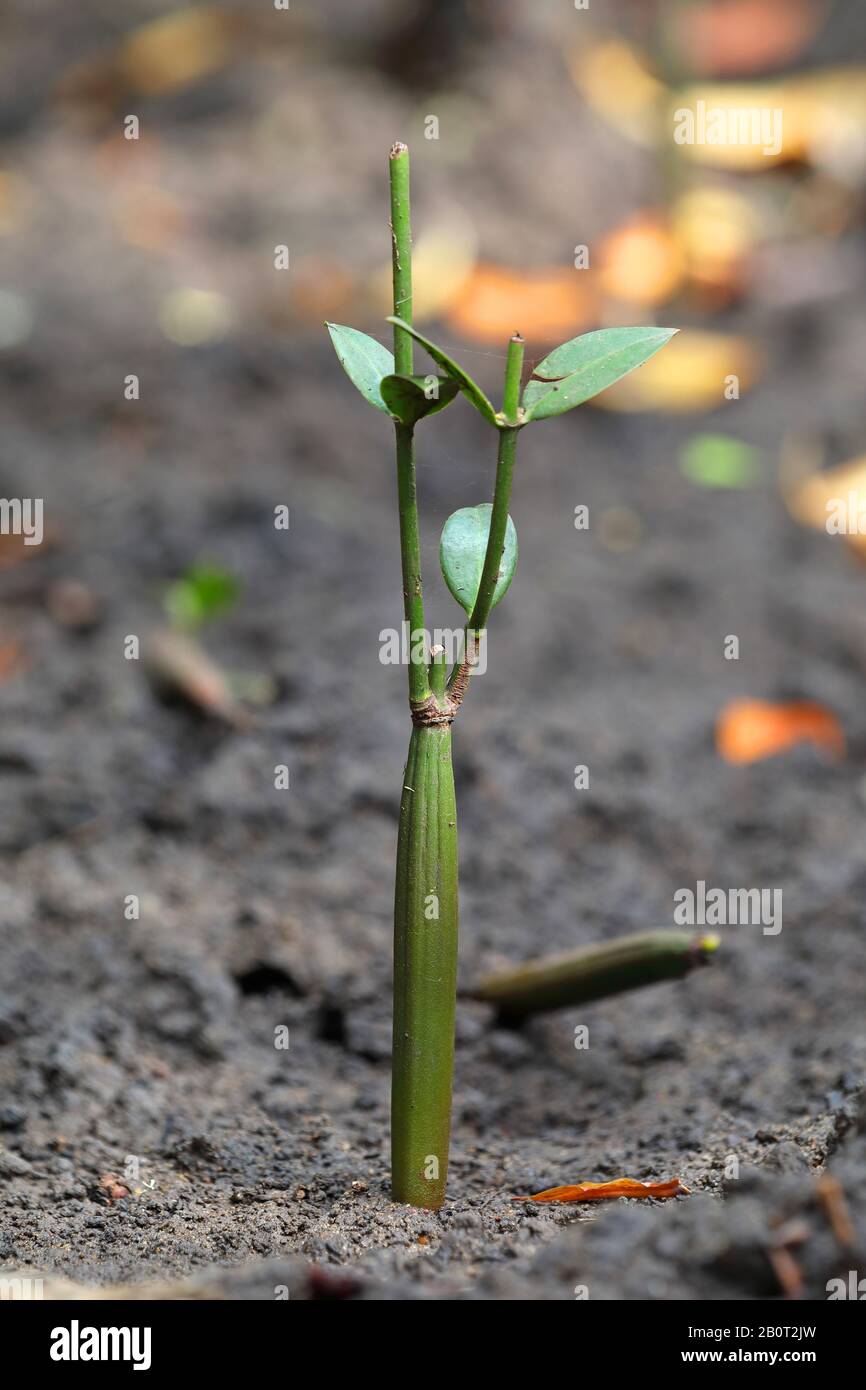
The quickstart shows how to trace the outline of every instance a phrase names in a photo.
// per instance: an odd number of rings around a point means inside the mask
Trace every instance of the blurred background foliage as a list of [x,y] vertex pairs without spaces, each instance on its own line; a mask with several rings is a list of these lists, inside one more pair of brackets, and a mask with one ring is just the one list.
[[[234,360],[255,381],[269,353],[290,374],[300,354],[322,350],[322,319],[356,323],[383,336],[390,273],[383,213],[385,152],[396,136],[414,149],[417,321],[439,323],[446,340],[476,352],[482,381],[496,381],[503,341],[519,327],[536,361],[556,342],[592,327],[647,321],[675,323],[688,329],[648,366],[599,398],[592,409],[684,415],[694,427],[683,439],[681,469],[695,487],[747,487],[776,476],[797,521],[823,528],[827,487],[864,485],[863,187],[866,170],[866,19],[862,6],[833,0],[621,0],[581,7],[555,0],[331,0],[323,5],[252,0],[189,6],[155,0],[91,0],[66,8],[48,0],[9,0],[0,17],[3,77],[0,111],[0,350],[16,388],[53,371],[45,418],[97,415],[100,436],[146,455],[158,426],[152,400],[133,418],[116,403],[117,360],[146,372],[149,362]],[[778,419],[778,458],[763,456],[717,415],[732,375],[741,394],[760,390],[770,371],[802,372],[808,396],[802,420]],[[782,113],[779,147],[675,143],[675,112],[703,104],[717,110],[755,108]],[[821,467],[829,462],[843,471],[825,484]]]

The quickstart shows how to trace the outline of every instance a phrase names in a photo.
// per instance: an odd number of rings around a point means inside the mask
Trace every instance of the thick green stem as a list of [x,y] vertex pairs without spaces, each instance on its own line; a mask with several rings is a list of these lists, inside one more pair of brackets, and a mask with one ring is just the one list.
[[[430,694],[427,666],[421,638],[425,625],[420,558],[420,539],[417,506],[413,427],[395,423],[399,518],[404,614],[409,630],[410,657],[408,670],[409,696],[412,703],[424,701]],[[412,324],[412,259],[409,191],[409,154],[406,145],[398,143],[392,147],[389,160],[394,314]],[[413,340],[405,330],[394,326],[395,371],[402,375],[411,375],[413,370]]]
[[454,1047],[458,922],[458,889],[456,808],[451,759],[451,732],[448,724],[414,728],[406,766],[400,816],[395,899],[392,1088],[392,1199],[435,1210],[443,1204],[447,1176]]
[[473,997],[492,1003],[504,1019],[517,1022],[529,1015],[588,1002],[661,981],[680,978],[708,961],[718,946],[718,938],[712,935],[666,929],[626,937],[557,956],[539,959],[487,977],[472,992]]

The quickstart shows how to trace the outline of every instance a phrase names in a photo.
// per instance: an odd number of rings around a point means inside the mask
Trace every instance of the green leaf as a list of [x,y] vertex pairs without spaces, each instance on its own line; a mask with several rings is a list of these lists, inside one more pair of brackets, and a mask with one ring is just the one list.
[[459,389],[458,383],[451,378],[432,375],[407,377],[391,375],[384,378],[380,384],[381,395],[390,413],[403,424],[412,425],[426,416],[440,411],[453,401]]
[[351,327],[328,323],[326,325],[339,360],[349,378],[368,402],[384,413],[390,413],[381,395],[380,386],[383,377],[393,374],[395,365],[392,353],[375,339]]
[[524,390],[522,403],[529,419],[541,419],[562,413],[590,399],[642,364],[669,341],[677,329],[641,327],[600,330],[573,339],[557,348],[535,367],[533,376]]
[[[471,614],[480,585],[490,526],[492,504],[486,503],[473,507],[459,509],[449,517],[443,529],[440,544],[440,563],[444,579],[451,593],[467,614]],[[516,567],[518,552],[516,529],[510,516],[507,521],[504,548],[491,608],[496,605],[508,590]]]
[[168,586],[164,596],[164,605],[167,615],[174,626],[184,629],[194,629],[226,612],[234,606],[240,593],[239,580],[231,573],[211,565],[201,564],[193,568],[180,579]]
[[459,388],[488,422],[498,427],[496,412],[492,404],[468,374],[441,349],[400,318],[391,316],[387,321],[405,330],[423,347],[452,380],[456,382]]

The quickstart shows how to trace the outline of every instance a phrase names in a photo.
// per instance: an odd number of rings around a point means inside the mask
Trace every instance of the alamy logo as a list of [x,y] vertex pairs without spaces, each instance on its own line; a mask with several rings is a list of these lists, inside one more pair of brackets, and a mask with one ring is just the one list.
[[827,515],[825,526],[827,534],[866,535],[866,493],[851,489],[845,498],[835,497],[828,500],[825,504]]
[[134,1370],[148,1370],[151,1364],[151,1327],[81,1327],[78,1320],[72,1320],[70,1327],[55,1327],[51,1333],[50,1358],[56,1361],[132,1361]]
[[[410,624],[404,620],[399,631],[393,628],[381,630],[379,634],[379,660],[384,665],[407,665],[413,662],[429,663],[432,653],[443,653],[446,664],[452,665],[463,661],[465,629],[449,629],[437,628],[431,633],[421,628],[410,630]],[[483,674],[487,668],[487,630],[479,632],[470,647],[470,656],[473,673]]]
[[782,928],[782,889],[733,889],[707,888],[705,881],[699,879],[694,890],[683,888],[674,892],[674,920],[677,925],[702,925],[713,926],[736,925],[760,925],[765,935],[777,936]]
[[777,156],[782,150],[782,108],[708,106],[704,100],[698,100],[693,107],[678,108],[674,113],[674,140],[678,145],[743,146],[759,146],[766,157]]
[[0,1280],[0,1301],[23,1301],[42,1300],[44,1296],[44,1282],[41,1277],[3,1276]]
[[848,1270],[847,1279],[841,1277],[831,1278],[825,1285],[829,1301],[849,1300],[858,1301],[866,1301],[866,1278],[859,1278],[858,1271]]
[[39,498],[10,499],[0,498],[0,535],[23,535],[25,545],[40,545],[43,539],[43,499]]

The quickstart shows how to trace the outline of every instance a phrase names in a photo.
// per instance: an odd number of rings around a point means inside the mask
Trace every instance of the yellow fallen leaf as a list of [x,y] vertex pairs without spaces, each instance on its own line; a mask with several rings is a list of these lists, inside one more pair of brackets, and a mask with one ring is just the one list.
[[592,403],[606,409],[624,412],[651,410],[686,412],[712,409],[735,397],[731,393],[748,389],[760,377],[762,358],[759,349],[747,339],[711,333],[686,331],[675,336],[660,353],[594,399]]
[[781,474],[782,493],[790,514],[801,523],[832,535],[840,535],[866,560],[866,456],[846,462],[828,470],[818,470],[805,474],[790,453],[783,455]]
[[685,270],[689,280],[700,288],[729,295],[740,288],[746,260],[760,234],[760,224],[752,204],[742,194],[716,184],[703,184],[689,190],[676,199],[671,212],[671,224],[685,263]]
[[132,87],[144,93],[160,95],[197,81],[222,67],[228,59],[229,16],[209,7],[188,7],[136,27],[125,39],[118,53],[118,67]]
[[847,66],[816,71],[790,82],[795,113],[799,116],[801,127],[799,134],[808,160],[817,167],[824,169],[843,181],[852,183],[859,189],[864,169],[864,146],[863,133],[866,126],[866,67]]
[[576,87],[592,109],[620,132],[639,144],[652,147],[657,143],[658,122],[664,107],[666,88],[649,70],[636,49],[621,38],[609,38],[589,47],[582,43],[568,57],[569,70]]

